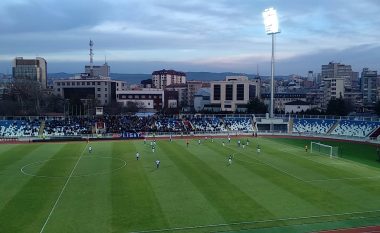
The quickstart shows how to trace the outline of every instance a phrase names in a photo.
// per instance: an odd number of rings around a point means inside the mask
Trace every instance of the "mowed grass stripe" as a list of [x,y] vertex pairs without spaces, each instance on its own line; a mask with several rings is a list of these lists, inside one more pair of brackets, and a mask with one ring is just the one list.
[[[329,188],[334,191],[337,195],[342,195],[349,199],[354,200],[355,204],[362,205],[362,208],[367,209],[380,208],[380,206],[377,206],[378,198],[377,192],[380,191],[380,187],[376,185],[378,181],[374,180],[359,180],[361,181],[346,179],[345,178],[369,176],[374,175],[372,167],[352,166],[341,167],[337,168],[334,164],[330,165],[326,162],[334,163],[334,159],[330,159],[329,157],[325,157],[326,163],[317,163],[313,166],[309,166],[309,170],[313,170],[325,175],[327,181],[333,179],[331,183],[325,182],[311,182],[316,186],[320,187],[321,189],[325,188]],[[305,166],[304,160],[313,161],[309,159],[311,153],[306,153],[300,148],[301,155],[295,153],[289,154],[281,154],[284,156],[276,156],[276,158],[283,160],[287,159],[291,162],[300,166]],[[288,146],[283,143],[279,143],[272,139],[269,142],[273,144],[277,144],[280,146],[275,146],[272,148],[285,147]],[[346,161],[346,163],[356,163],[351,161]],[[360,172],[360,176],[357,173],[358,169]],[[290,147],[295,147],[292,145],[287,145]],[[368,174],[365,174],[365,169]],[[374,185],[369,185],[370,182]],[[343,178],[340,180],[333,180]],[[276,155],[280,154],[275,152]],[[298,162],[302,160],[302,163]],[[270,155],[269,151],[267,154]]]
[[[168,147],[163,147],[167,155],[177,166],[183,173],[198,189],[225,220],[227,222],[232,222],[263,219],[274,218],[273,214],[266,209],[249,196],[242,191],[238,187],[227,180],[203,161],[195,156],[190,150],[183,150],[183,148],[177,144],[175,144]],[[178,154],[179,150],[182,153]]]
[[[51,179],[35,177],[31,177],[19,190],[7,204],[1,209],[0,216],[0,222],[5,224],[1,224],[0,232],[39,232],[55,201],[65,181],[64,179]],[[51,158],[59,158],[68,154],[73,155],[77,154],[83,147],[79,144],[66,144]],[[54,170],[47,161],[40,169],[37,174],[46,174]],[[71,166],[68,171],[72,168],[72,164],[67,164],[65,163],[60,166]]]
[[[178,166],[169,159],[167,154],[163,151],[162,147],[170,147],[174,143],[166,143],[162,141],[159,141],[157,146],[159,150],[154,156],[150,149],[150,145],[145,145],[141,142],[135,143],[136,149],[142,154],[140,162],[135,160],[131,161],[131,166],[136,166],[135,163],[143,163],[146,173],[149,178],[158,200],[167,220],[170,224],[170,228],[183,227],[197,225],[217,224],[225,221],[202,194],[182,172]],[[158,157],[161,162],[161,166],[158,170],[154,166],[154,162]]]
[[[111,197],[111,185],[110,185],[112,173],[105,173],[97,175],[80,177],[73,176],[70,180],[60,201],[45,230],[47,232],[95,233],[112,232],[111,219],[112,210]],[[90,144],[94,151],[89,155],[87,148],[84,153],[75,170],[73,175],[79,175],[93,173],[97,173],[99,169],[111,171],[112,167],[112,159],[106,159],[101,157],[113,157],[110,153],[112,150],[112,142],[91,142]]]
[[20,159],[18,159],[11,164],[8,164],[4,169],[4,175],[2,179],[0,179],[0,190],[4,190],[0,194],[0,211],[6,203],[13,198],[13,196],[17,194],[24,184],[28,182],[31,178],[31,176],[28,176],[22,173],[20,170],[24,166],[34,162],[47,159],[52,156],[59,151],[60,147],[55,146],[51,145],[47,145],[35,147],[35,145],[29,145],[25,147],[24,146],[22,151],[16,151],[24,156]]
[[[362,210],[362,207],[356,203],[351,202],[351,199],[349,199],[344,196],[337,195],[333,190],[324,189],[320,187],[318,187],[311,183],[298,180],[290,176],[284,175],[282,177],[278,176],[268,176],[267,172],[258,171],[249,163],[237,161],[236,162],[244,166],[248,169],[252,169],[255,173],[269,180],[274,183],[278,186],[286,190],[303,199],[313,205],[318,210],[323,210],[325,214],[332,214],[344,212],[351,212],[359,210]],[[249,156],[245,153],[241,153],[241,151],[236,148],[228,147],[232,153],[235,152],[239,154],[245,160],[252,159],[258,161],[262,161],[263,157],[268,156],[264,153],[257,155],[255,154],[254,149],[250,148],[247,149],[252,156]],[[276,172],[281,173],[281,172],[272,167],[268,165],[268,169]],[[346,203],[350,203],[349,205]]]
[[[137,163],[136,166],[132,166],[128,163],[125,170],[123,169],[111,176],[112,215],[112,232],[124,232],[155,229],[160,228],[168,228],[169,225],[161,208],[151,184],[142,163]],[[127,162],[134,158],[136,151],[136,149],[132,142],[113,142],[112,154],[128,158]]]
[[[220,171],[221,175],[230,180],[241,189],[279,218],[286,216],[303,216],[309,214],[315,215],[324,213],[324,212],[315,208],[315,206],[272,182],[268,177],[275,177],[279,178],[284,176],[284,174],[275,173],[264,164],[255,161],[241,158],[237,153],[233,160],[232,165]],[[195,153],[199,158],[205,160],[211,167],[213,158],[215,157],[224,164],[226,164],[228,154],[234,154],[228,149],[219,145],[221,144],[213,142],[215,143],[206,143],[202,148],[205,154]],[[267,174],[265,176],[259,175],[263,173]],[[249,168],[246,167],[247,163],[249,163]],[[256,173],[260,170],[259,174]]]
[[[16,163],[21,160],[25,157],[30,153],[37,149],[37,148],[41,146],[41,144],[25,144],[27,145],[21,144],[23,145],[15,145],[12,147],[8,147],[8,149],[0,153],[0,174],[5,174],[8,166],[12,166],[11,165]],[[2,144],[1,147],[3,146]]]
[[[278,148],[287,147],[292,147],[296,150],[295,146],[277,142],[276,140],[263,139],[262,141],[267,144],[272,145],[272,150],[277,150],[278,153],[275,152],[276,155],[283,155],[278,157],[286,159],[293,163],[298,163],[302,167],[308,169],[312,168],[313,171],[316,171],[321,174],[325,174],[325,179],[332,179],[344,177],[359,177],[372,176],[376,175],[380,176],[380,172],[378,170],[376,171],[366,168],[356,166],[352,167],[353,163],[352,161],[343,161],[341,159],[339,164],[334,163],[333,161],[339,161],[339,159],[332,159],[327,156],[322,155],[318,155],[310,153],[310,151],[306,153],[303,148],[298,148],[298,151],[292,152],[283,152]],[[318,162],[312,159],[314,157],[320,157],[324,158],[325,162]],[[348,162],[350,166],[342,166],[342,164],[346,164]]]
[[[333,158],[333,163],[329,157],[329,156],[316,153],[311,153],[309,149],[308,154],[312,156],[307,156],[304,158],[314,161],[319,164],[322,164],[334,167],[341,168],[348,170],[352,172],[354,169],[355,173],[358,177],[363,176],[378,176],[380,175],[379,164],[377,161],[375,164],[376,166],[369,165],[365,163],[362,163],[356,160],[352,160],[350,157],[346,158],[347,153],[351,155],[353,154],[358,155],[358,154],[362,155],[357,157],[367,156],[366,154],[369,149],[373,146],[364,144],[357,144],[349,142],[339,142],[338,146],[340,147],[340,150],[346,153],[340,154],[338,158]],[[272,139],[270,138],[263,138],[261,139],[270,142],[268,143],[284,144],[291,147],[300,149],[299,143],[302,143],[300,139],[291,139],[285,140],[281,138]],[[321,142],[327,145],[337,144],[334,142],[325,142]],[[347,147],[355,150],[350,150],[346,149]],[[310,141],[304,142],[310,144]]]

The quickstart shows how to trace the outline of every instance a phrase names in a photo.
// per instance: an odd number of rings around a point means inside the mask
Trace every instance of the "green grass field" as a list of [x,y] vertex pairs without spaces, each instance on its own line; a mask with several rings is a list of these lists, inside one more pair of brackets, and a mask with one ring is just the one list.
[[[291,139],[250,138],[249,147],[238,148],[235,140],[223,147],[221,138],[198,145],[196,140],[192,140],[188,149],[184,140],[158,141],[155,154],[151,150],[149,142],[145,145],[142,141],[91,142],[94,151],[89,155],[86,143],[0,144],[0,233],[28,232],[45,233],[70,232],[234,232],[304,232],[369,225],[380,225],[380,163],[376,162],[376,151],[372,146],[349,143],[326,143],[339,145],[343,157],[331,159],[327,156],[306,153],[303,147],[310,141]],[[230,153],[234,155],[232,165],[228,166],[227,158]],[[158,158],[162,165],[157,170],[154,163]],[[261,146],[261,154],[256,153],[256,144]],[[137,150],[141,155],[139,162],[135,157]]]

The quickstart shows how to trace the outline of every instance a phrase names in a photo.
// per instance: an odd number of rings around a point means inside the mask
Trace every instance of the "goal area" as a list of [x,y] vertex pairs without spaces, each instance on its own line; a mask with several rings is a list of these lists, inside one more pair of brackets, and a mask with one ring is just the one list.
[[339,148],[338,147],[334,147],[329,145],[323,144],[319,142],[311,142],[310,149],[311,149],[311,153],[317,153],[330,156],[331,157],[338,157]]

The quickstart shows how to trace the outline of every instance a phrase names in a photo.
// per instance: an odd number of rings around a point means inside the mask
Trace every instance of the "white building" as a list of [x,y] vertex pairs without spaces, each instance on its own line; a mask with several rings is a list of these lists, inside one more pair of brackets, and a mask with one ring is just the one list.
[[157,111],[162,109],[164,105],[164,91],[160,89],[142,88],[144,89],[136,90],[131,90],[117,91],[116,94],[116,101],[123,104],[126,107],[128,102],[134,102],[140,107],[146,110],[155,110]]
[[77,102],[81,100],[88,99],[96,99],[101,106],[107,105],[112,102],[116,100],[116,91],[118,88],[122,90],[126,88],[126,83],[122,81],[116,81],[109,78],[91,77],[87,74],[81,74],[81,75],[66,79],[58,79],[53,81],[53,93],[66,99],[69,99]]
[[152,84],[154,88],[163,89],[167,86],[171,85],[172,84],[186,84],[186,75],[184,72],[180,72],[173,70],[168,70],[162,69],[164,70],[154,71],[152,74]]
[[[274,96],[274,109],[277,111],[284,112],[285,110],[286,104],[292,102],[296,101],[300,101],[305,102],[306,100],[306,94],[304,93],[295,93],[289,92],[291,93],[275,93]],[[260,96],[263,100],[264,104],[267,104],[265,105],[270,106],[270,94],[268,93],[264,93]]]
[[212,106],[220,107],[221,111],[236,111],[238,105],[248,104],[248,102],[256,97],[260,98],[260,79],[249,80],[247,76],[227,76],[225,81],[214,81],[210,82],[211,86],[211,94],[210,101]]
[[353,77],[355,76],[355,72],[352,72],[352,69],[350,65],[345,65],[343,64],[330,62],[328,65],[322,65],[322,78],[324,89],[324,94],[325,98],[324,101],[323,108],[327,108],[327,103],[332,99],[336,99],[341,97],[344,98],[345,96],[345,88],[350,88],[351,90]]
[[304,101],[298,100],[290,102],[289,102],[285,104],[285,114],[292,113],[305,112],[307,110],[311,109],[311,104]]
[[[94,65],[92,69],[92,72],[93,76],[110,77],[110,67],[107,62],[106,63],[100,66],[98,65]],[[85,73],[91,73],[91,67],[90,65],[86,65],[85,68]]]

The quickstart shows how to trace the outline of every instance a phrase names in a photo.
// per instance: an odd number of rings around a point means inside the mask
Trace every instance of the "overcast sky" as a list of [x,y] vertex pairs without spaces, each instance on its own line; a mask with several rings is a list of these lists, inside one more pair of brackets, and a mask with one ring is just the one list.
[[260,74],[266,75],[270,74],[270,63],[271,43],[270,36],[265,34],[261,12],[266,8],[273,7],[278,10],[281,32],[276,39],[276,74],[307,74],[308,69],[320,73],[321,65],[333,61],[349,64],[358,72],[364,67],[380,70],[380,16],[380,0],[321,0],[315,1],[299,0],[169,0],[9,0],[0,0],[0,73],[11,72],[11,60],[18,55],[27,58],[39,56],[44,57],[48,63],[48,72],[82,72],[89,59],[88,43],[91,38],[94,42],[95,63],[102,64],[106,56],[112,72],[125,73],[151,73],[154,69],[171,68],[183,71],[195,71],[256,73],[258,65]]

